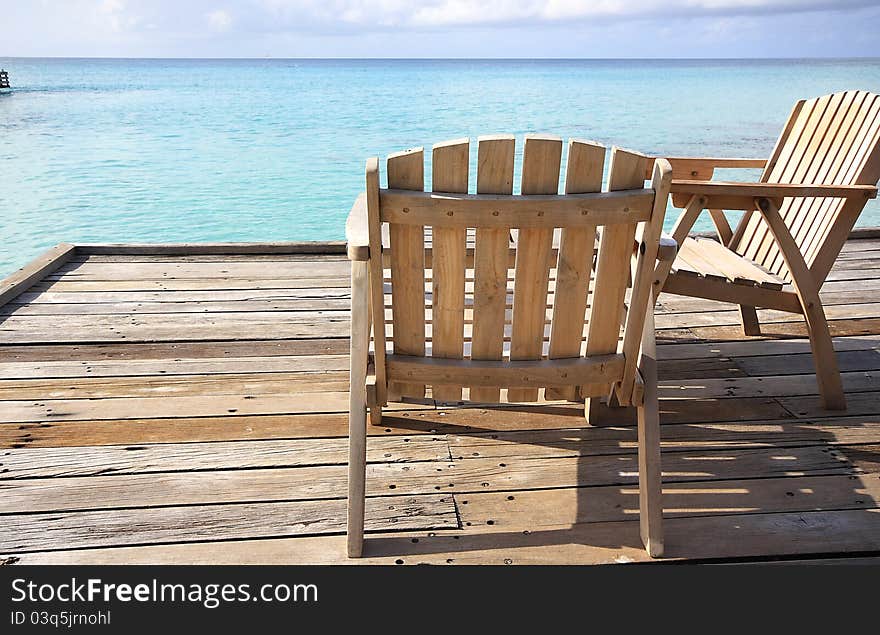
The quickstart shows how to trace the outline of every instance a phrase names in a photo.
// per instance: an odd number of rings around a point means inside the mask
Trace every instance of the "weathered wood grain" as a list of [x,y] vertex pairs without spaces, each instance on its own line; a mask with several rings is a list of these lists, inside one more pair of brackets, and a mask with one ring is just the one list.
[[[68,549],[117,545],[204,541],[206,537],[213,541],[249,537],[272,537],[337,533],[344,531],[344,500],[280,502],[236,505],[81,512],[58,514],[14,515],[3,518],[5,530],[0,536],[0,550],[22,552],[56,548],[62,544]],[[421,497],[402,497],[395,499],[368,499],[366,507],[366,527],[368,531],[447,529],[458,528],[452,496],[429,495]]]
[[[102,476],[132,473],[303,466],[308,465],[342,465],[346,463],[347,441],[338,439],[314,439],[166,444],[146,444],[138,446],[118,446],[59,448],[30,448],[5,450],[0,458],[0,479],[32,478],[37,477]],[[444,436],[417,435],[412,437],[387,437],[370,439],[367,449],[368,462],[435,461],[448,458],[448,449]]]

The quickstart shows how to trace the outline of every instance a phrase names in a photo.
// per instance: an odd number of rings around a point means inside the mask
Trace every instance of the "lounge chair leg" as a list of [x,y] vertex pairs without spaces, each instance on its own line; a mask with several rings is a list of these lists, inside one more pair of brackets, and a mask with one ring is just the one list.
[[660,429],[655,336],[653,311],[649,309],[645,322],[639,368],[644,381],[644,401],[638,408],[638,452],[639,476],[640,534],[646,550],[651,557],[657,558],[663,556],[664,546],[662,523],[662,497]]
[[370,420],[371,425],[376,426],[382,426],[382,407],[377,405],[370,408],[369,412]]
[[756,336],[761,335],[760,326],[755,307],[744,305],[739,306],[743,332],[745,335],[752,336]]
[[601,410],[602,406],[600,397],[586,397],[584,403],[584,414],[586,422],[590,425],[597,426],[602,425],[602,421]]
[[846,410],[846,402],[838,364],[826,318],[822,305],[817,301],[808,305],[804,305],[804,313],[809,334],[819,390],[824,408],[828,410]]
[[349,469],[347,527],[347,551],[349,557],[361,557],[363,550],[366,464],[366,432],[367,398],[366,384],[369,342],[368,263],[361,261],[352,261],[352,302],[350,371],[349,451]]
[[755,201],[780,248],[785,263],[789,270],[808,329],[818,384],[824,408],[830,410],[846,410],[846,405],[839,369],[827,321],[819,294],[819,288],[799,249],[780,214],[776,203],[766,198],[760,198]]

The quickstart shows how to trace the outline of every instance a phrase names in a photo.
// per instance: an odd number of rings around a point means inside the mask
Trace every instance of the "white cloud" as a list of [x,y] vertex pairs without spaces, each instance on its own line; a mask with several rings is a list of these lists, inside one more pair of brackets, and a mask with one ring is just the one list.
[[292,23],[346,24],[367,27],[435,27],[477,25],[540,23],[559,23],[597,19],[626,19],[716,15],[727,16],[847,9],[880,4],[877,0],[574,0],[429,0],[417,3],[398,0],[256,0],[269,12]]
[[219,9],[209,12],[206,16],[209,25],[214,31],[223,32],[229,30],[233,23],[233,19],[229,12],[223,9]]

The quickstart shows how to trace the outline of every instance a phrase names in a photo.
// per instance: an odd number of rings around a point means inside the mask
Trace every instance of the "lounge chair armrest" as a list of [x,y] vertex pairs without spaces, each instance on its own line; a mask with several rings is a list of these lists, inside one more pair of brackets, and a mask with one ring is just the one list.
[[671,188],[673,203],[676,207],[683,207],[694,196],[703,196],[706,200],[703,208],[712,209],[743,210],[750,211],[755,209],[755,198],[766,198],[781,202],[786,197],[874,198],[877,196],[877,187],[870,185],[832,185],[810,184],[716,182],[700,180],[673,180]]
[[663,233],[660,238],[659,248],[657,257],[658,261],[665,262],[672,262],[676,258],[678,250],[678,245],[674,238],[667,234]]
[[[698,157],[664,157],[669,161],[673,169],[673,179],[698,178],[705,181],[711,179],[716,168],[765,168],[767,159],[742,158]],[[650,169],[646,178],[650,178]]]
[[349,260],[358,261],[364,261],[369,260],[369,227],[365,193],[361,193],[357,198],[346,221],[345,231],[347,243],[347,252]]

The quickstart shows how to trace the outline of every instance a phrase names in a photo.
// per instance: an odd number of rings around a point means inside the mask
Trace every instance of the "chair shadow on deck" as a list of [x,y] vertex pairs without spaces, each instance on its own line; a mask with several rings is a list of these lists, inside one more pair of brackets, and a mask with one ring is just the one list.
[[[436,530],[420,536],[368,536],[364,552],[367,557],[393,557],[405,562],[442,555],[448,563],[476,561],[495,563],[588,563],[645,559],[639,534],[638,473],[634,409],[610,409],[611,426],[585,427],[581,403],[547,403],[538,405],[505,404],[492,408],[465,406],[420,413],[418,419],[398,413],[386,412],[383,426],[449,434],[452,461],[465,485],[441,483],[453,494],[461,531]],[[666,558],[704,559],[775,556],[857,550],[861,532],[836,537],[810,521],[810,513],[878,508],[880,445],[870,445],[872,436],[857,431],[878,422],[876,413],[831,420],[799,419],[793,416],[749,420],[732,410],[719,410],[735,400],[707,399],[691,395],[685,399],[661,399],[663,490]],[[521,419],[522,425],[491,426],[505,419]],[[714,406],[717,422],[706,418],[707,404]],[[880,529],[880,516],[864,519]],[[484,426],[470,423],[482,416],[488,420]]]

